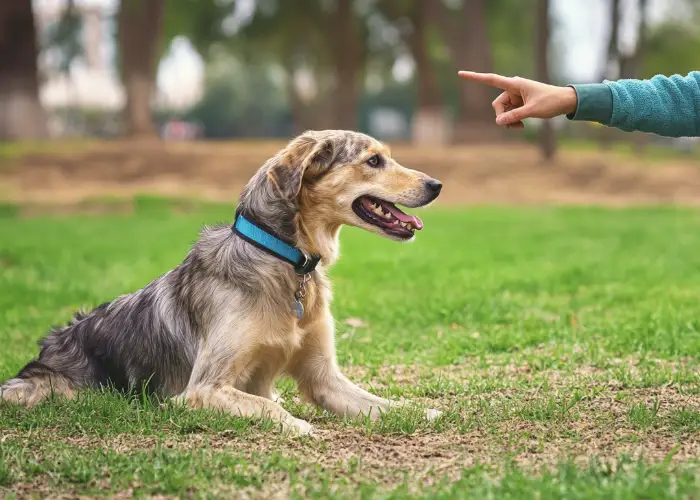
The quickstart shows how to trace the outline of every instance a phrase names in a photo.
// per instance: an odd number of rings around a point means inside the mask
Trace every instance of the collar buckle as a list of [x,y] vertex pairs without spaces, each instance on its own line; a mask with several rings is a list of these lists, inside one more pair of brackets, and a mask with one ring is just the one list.
[[310,257],[306,253],[302,253],[304,261],[299,263],[294,266],[294,269],[297,275],[301,276],[305,276],[313,272],[320,260],[319,256]]

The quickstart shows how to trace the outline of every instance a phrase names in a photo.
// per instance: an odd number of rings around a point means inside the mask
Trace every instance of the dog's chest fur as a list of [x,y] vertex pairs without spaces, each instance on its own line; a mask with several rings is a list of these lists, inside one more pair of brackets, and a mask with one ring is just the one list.
[[[303,300],[305,312],[301,320],[297,320],[292,311],[294,290],[288,286],[273,290],[257,295],[254,299],[247,297],[244,291],[236,287],[220,287],[212,296],[213,309],[219,312],[207,330],[200,354],[211,360],[221,361],[231,368],[231,378],[240,382],[235,385],[241,385],[264,366],[266,370],[282,371],[287,363],[300,349],[329,304],[331,297],[330,288],[323,270],[319,268],[306,285],[306,294]],[[219,359],[223,355],[229,359]]]

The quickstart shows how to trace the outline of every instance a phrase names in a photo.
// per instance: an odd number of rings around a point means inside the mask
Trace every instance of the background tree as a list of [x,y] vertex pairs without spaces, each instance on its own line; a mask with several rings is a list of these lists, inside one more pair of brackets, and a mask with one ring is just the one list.
[[613,80],[619,78],[620,68],[619,36],[622,13],[622,5],[621,0],[609,0],[609,13],[608,13],[610,28],[608,39],[606,57],[600,80],[608,79]]
[[261,64],[250,64],[239,60],[227,53],[217,50],[211,54],[207,65],[205,79],[205,91],[202,99],[185,114],[184,118],[204,125],[204,132],[208,138],[219,139],[249,137],[288,137],[293,134],[290,114],[286,102],[284,90],[272,77],[269,65]]
[[414,142],[422,144],[439,144],[444,143],[448,140],[445,119],[444,97],[438,79],[431,52],[431,47],[435,39],[432,32],[435,25],[435,16],[436,10],[431,3],[417,0],[384,0],[379,4],[385,16],[399,29],[403,41],[415,64],[416,94],[416,104],[412,122],[412,134]]
[[644,58],[647,45],[648,31],[647,26],[648,8],[649,0],[636,0],[636,8],[638,17],[636,28],[636,41],[633,49],[629,54],[620,54],[620,78],[639,78]]
[[[460,4],[446,3],[441,0],[429,4],[435,7],[435,18],[445,42],[453,69],[468,69],[481,72],[494,72],[493,55],[487,15],[487,0],[463,0]],[[457,142],[472,140],[481,140],[500,137],[500,131],[491,125],[493,121],[493,112],[490,104],[494,97],[492,91],[489,87],[470,82],[461,82],[458,92],[458,117],[454,132]]]
[[0,2],[0,139],[7,140],[39,139],[47,136],[46,117],[39,99],[39,82],[37,62],[38,53],[37,36],[31,0],[13,0]]
[[686,75],[690,71],[698,70],[698,54],[700,50],[700,32],[694,20],[680,21],[671,20],[649,29],[646,40],[643,59],[640,63],[640,78],[650,78],[657,74],[663,74],[667,75],[678,74]]
[[126,134],[133,137],[156,136],[156,131],[152,119],[151,102],[156,86],[156,72],[158,67],[165,0],[122,0],[117,18],[118,28],[118,38],[121,60],[121,73],[126,95],[126,103],[124,111],[124,124]]
[[[536,19],[537,30],[535,47],[536,53],[535,57],[536,65],[535,73],[538,80],[544,83],[550,83],[549,62],[550,17],[549,0],[537,0]],[[556,152],[556,141],[555,132],[549,119],[541,121],[539,142],[543,157],[547,160],[551,160]]]
[[[638,16],[636,34],[636,42],[634,48],[630,54],[625,54],[620,57],[620,74],[621,78],[634,79],[640,78],[642,68],[646,54],[648,34],[647,24],[648,12],[648,0],[637,0],[636,5]],[[642,133],[634,133],[634,140],[635,148],[637,153],[642,153],[644,150],[648,141],[649,135]]]
[[292,115],[295,134],[307,129],[327,128],[331,121],[328,103],[332,88],[326,62],[328,54],[323,31],[319,28],[325,20],[320,3],[312,0],[299,0],[293,4],[289,2],[256,2],[256,6],[252,17],[227,39],[225,47],[230,53],[250,64],[263,64],[275,66],[283,72],[288,105]]
[[324,36],[329,50],[329,60],[333,71],[334,87],[333,123],[336,128],[354,130],[358,128],[359,122],[359,102],[363,89],[363,79],[367,53],[365,21],[364,16],[353,6],[359,4],[350,0],[337,0],[331,4],[329,11],[324,13],[324,19],[321,25],[325,30]]
[[[622,63],[619,45],[619,37],[622,14],[622,5],[621,0],[609,0],[609,11],[608,15],[609,19],[610,29],[607,46],[606,58],[599,81],[607,80],[614,80],[620,77]],[[612,141],[615,131],[608,128],[601,128],[599,131],[599,144],[602,149],[608,149]]]

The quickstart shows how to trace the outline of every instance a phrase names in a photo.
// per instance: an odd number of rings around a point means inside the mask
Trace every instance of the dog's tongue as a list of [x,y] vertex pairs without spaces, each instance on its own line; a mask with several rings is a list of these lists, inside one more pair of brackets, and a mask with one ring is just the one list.
[[416,230],[419,230],[423,228],[423,223],[419,217],[413,216],[406,214],[392,204],[387,203],[383,204],[384,208],[389,211],[400,221],[406,223],[411,223]]

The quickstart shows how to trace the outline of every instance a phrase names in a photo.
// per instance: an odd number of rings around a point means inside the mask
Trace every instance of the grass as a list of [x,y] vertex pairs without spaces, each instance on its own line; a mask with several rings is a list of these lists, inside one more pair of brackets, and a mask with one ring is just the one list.
[[[72,401],[54,400],[30,410],[0,404],[0,496],[46,496],[50,491],[80,496],[125,494],[211,497],[232,495],[312,497],[553,498],[700,498],[700,378],[699,373],[700,211],[669,208],[610,210],[595,208],[475,208],[467,210],[434,209],[423,212],[426,228],[413,245],[399,245],[351,228],[342,232],[342,258],[332,272],[339,361],[348,376],[379,393],[442,409],[444,417],[427,424],[415,408],[391,412],[378,422],[342,420],[299,402],[293,383],[283,379],[279,385],[290,411],[312,422],[318,432],[317,438],[292,438],[279,433],[274,423],[246,420],[214,412],[165,407],[146,397],[127,398],[108,392],[87,393]],[[131,214],[21,218],[11,206],[0,211],[0,346],[0,380],[14,375],[38,351],[35,343],[52,324],[67,322],[75,308],[92,306],[139,287],[179,263],[202,224],[231,220],[233,207],[140,198]]]
[[0,141],[0,168],[3,162],[31,155],[43,154],[60,155],[64,155],[68,153],[84,150],[92,143],[88,140],[81,139],[79,140],[63,141],[48,140],[32,141],[10,142],[4,142]]

